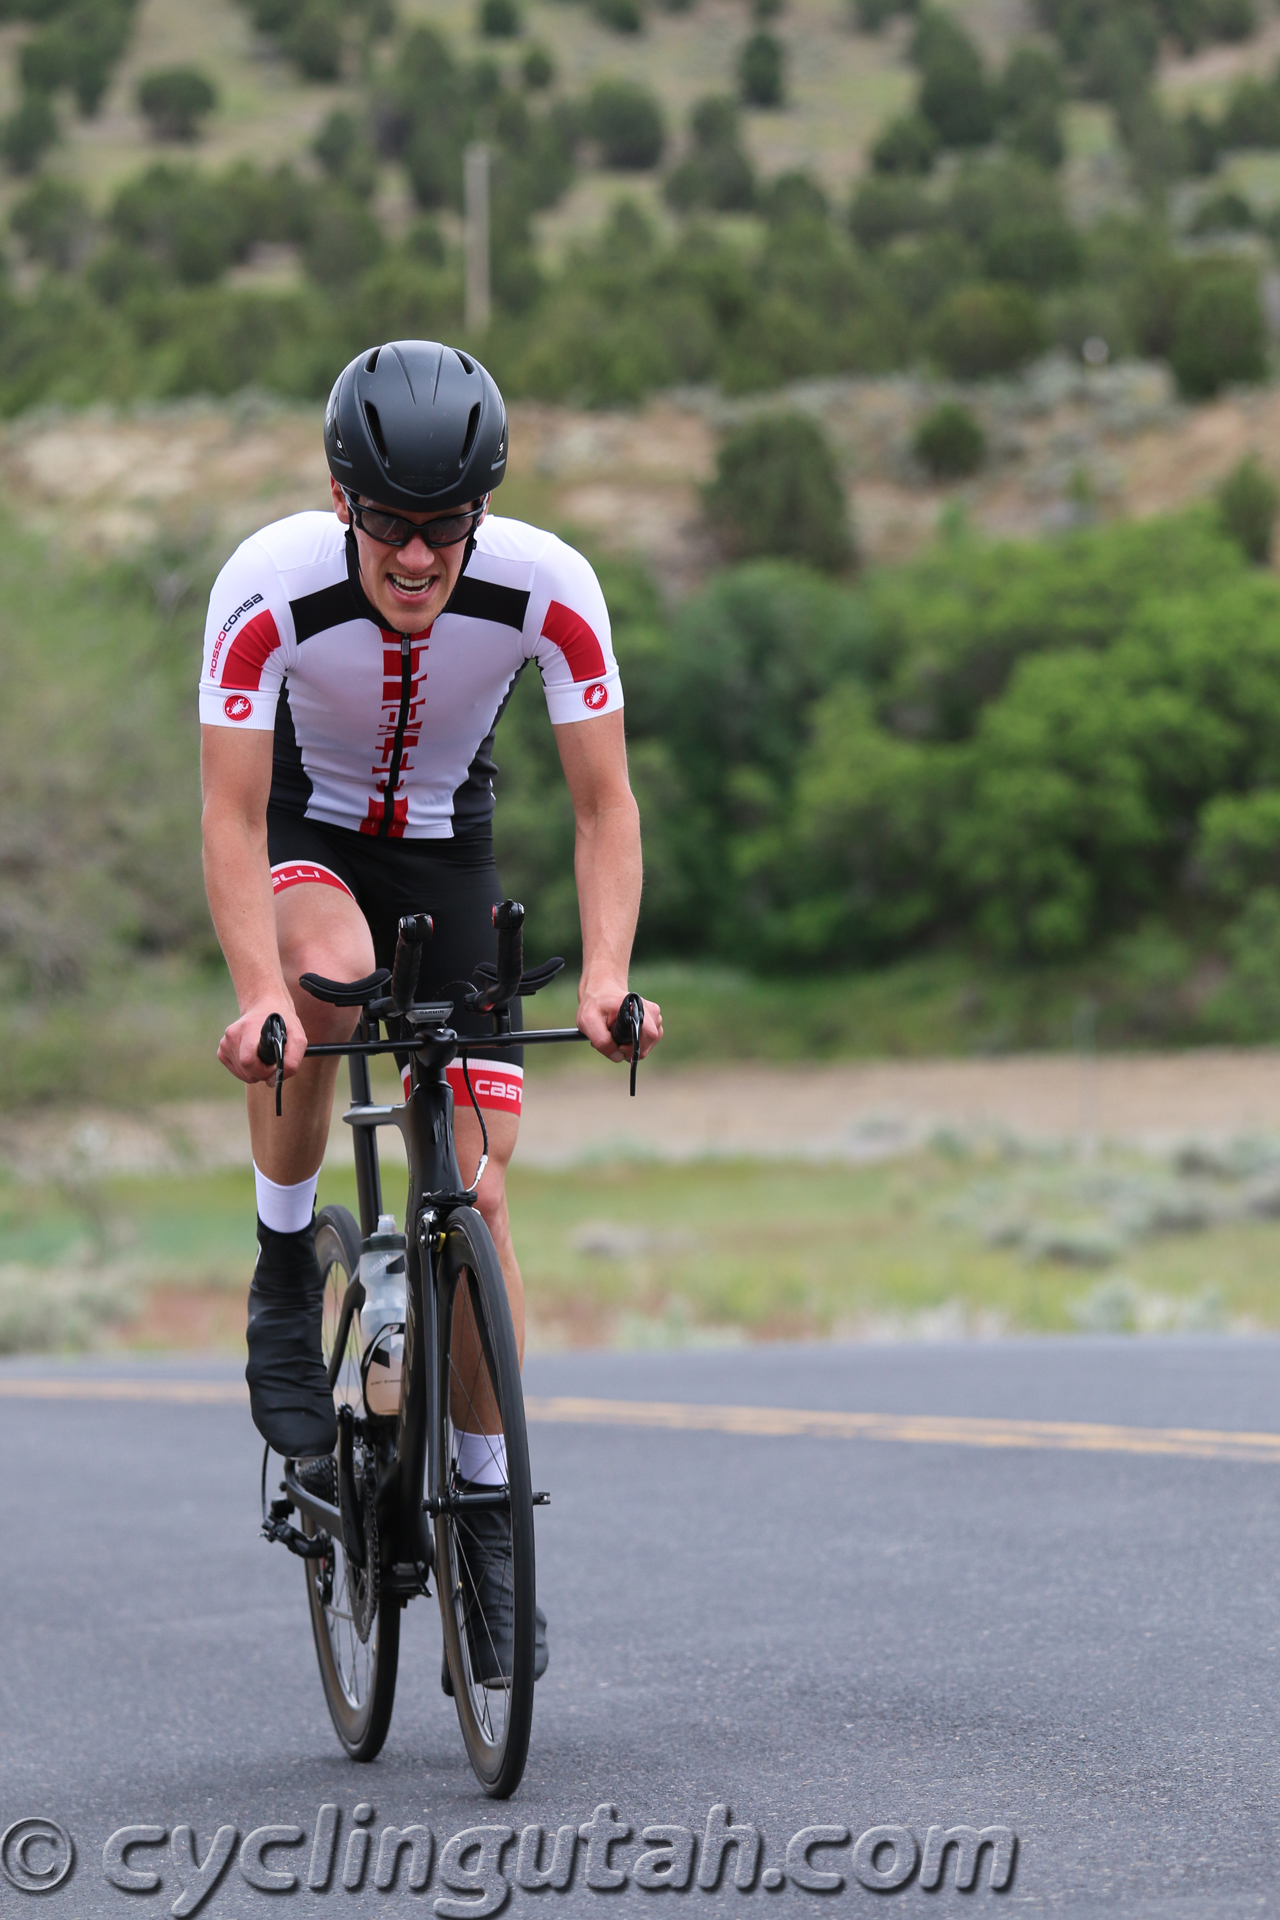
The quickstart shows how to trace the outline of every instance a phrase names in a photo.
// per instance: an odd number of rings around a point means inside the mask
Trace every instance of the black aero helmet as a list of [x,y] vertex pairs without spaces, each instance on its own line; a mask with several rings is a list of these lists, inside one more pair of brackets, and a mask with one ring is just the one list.
[[362,351],[342,372],[332,390],[325,413],[325,446],[329,469],[340,485],[381,505],[416,513],[460,506],[485,496],[504,478],[507,455],[507,422],[504,402],[492,377],[473,357],[437,342],[407,339]]

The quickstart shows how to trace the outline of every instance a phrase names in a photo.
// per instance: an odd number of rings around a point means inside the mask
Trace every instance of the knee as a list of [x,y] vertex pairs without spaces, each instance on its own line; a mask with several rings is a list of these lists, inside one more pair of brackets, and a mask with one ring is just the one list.
[[500,1228],[505,1226],[507,1218],[507,1205],[505,1191],[505,1167],[491,1161],[481,1180],[477,1195],[476,1206],[495,1239]]
[[317,1042],[334,1042],[349,1038],[358,1017],[356,1011],[348,1007],[336,1007],[313,998],[300,983],[300,975],[310,972],[327,979],[341,982],[364,978],[374,969],[372,946],[353,939],[282,956],[285,974],[296,1007],[310,1039]]

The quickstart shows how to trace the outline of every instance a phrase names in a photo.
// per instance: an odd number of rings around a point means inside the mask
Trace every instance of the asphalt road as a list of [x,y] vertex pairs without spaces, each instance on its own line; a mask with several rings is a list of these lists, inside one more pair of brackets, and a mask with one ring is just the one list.
[[[554,1493],[539,1517],[539,1593],[551,1620],[552,1665],[538,1692],[530,1766],[518,1797],[501,1807],[478,1794],[438,1678],[440,1629],[433,1601],[407,1611],[395,1718],[383,1757],[368,1769],[344,1761],[327,1721],[307,1625],[301,1567],[256,1536],[258,1448],[239,1400],[31,1398],[23,1381],[209,1381],[231,1396],[234,1368],[193,1362],[6,1363],[0,1370],[3,1655],[0,1659],[0,1825],[50,1818],[74,1839],[75,1868],[55,1890],[32,1896],[0,1877],[0,1917],[191,1912],[191,1866],[163,1837],[190,1824],[201,1861],[220,1827],[228,1865],[198,1909],[203,1915],[439,1911],[449,1920],[493,1910],[515,1875],[516,1848],[490,1835],[490,1894],[442,1880],[447,1842],[471,1826],[585,1826],[603,1804],[630,1833],[607,1860],[627,1881],[612,1897],[599,1888],[604,1846],[581,1839],[569,1889],[511,1893],[506,1912],[576,1915],[648,1907],[635,1874],[676,1878],[716,1804],[761,1834],[753,1887],[736,1888],[733,1850],[719,1891],[687,1889],[690,1907],[911,1914],[1015,1910],[1134,1916],[1280,1914],[1280,1444],[1199,1441],[1197,1433],[1280,1433],[1280,1342],[1181,1340],[1035,1342],[912,1348],[779,1347],[669,1355],[580,1355],[529,1362],[529,1396],[670,1405],[630,1425],[626,1407],[533,1424],[534,1480]],[[1010,1885],[991,1892],[992,1848],[982,1853],[974,1892],[956,1892],[954,1847],[936,1892],[922,1886],[928,1859],[893,1893],[862,1884],[908,1871],[931,1826],[1005,1827],[1018,1838]],[[340,1883],[359,1802],[372,1832],[424,1823],[436,1841],[428,1886],[380,1891],[370,1862],[358,1889]],[[322,1804],[340,1808],[337,1865],[328,1893],[255,1891],[239,1861],[245,1835],[275,1823],[305,1836],[262,1857],[269,1870],[305,1879]],[[116,1891],[103,1874],[103,1843],[123,1826],[150,1826],[161,1840],[126,1857],[160,1881],[153,1893]],[[873,1428],[770,1432],[762,1414],[688,1414],[705,1406],[895,1415]],[[39,1875],[56,1854],[29,1828],[0,1849],[0,1864]],[[843,1883],[827,1893],[795,1884],[825,1871]],[[1151,1453],[1139,1429],[1180,1430]],[[793,1839],[814,1826],[832,1830],[830,1847]]]

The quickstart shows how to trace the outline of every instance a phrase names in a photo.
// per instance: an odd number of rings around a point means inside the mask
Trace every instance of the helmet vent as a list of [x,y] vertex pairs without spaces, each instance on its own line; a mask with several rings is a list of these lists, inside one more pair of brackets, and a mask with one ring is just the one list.
[[379,345],[373,349],[366,360],[364,369],[367,374],[371,374],[375,372],[380,354],[382,349]]
[[364,407],[368,428],[375,447],[384,465],[389,465],[389,458],[377,409],[371,402],[366,401]]
[[471,408],[459,462],[460,466],[465,466],[473,447],[481,417],[481,407],[479,401]]
[[465,355],[460,351],[455,349],[456,356],[463,368],[465,373],[469,376],[473,374],[475,370],[474,363]]

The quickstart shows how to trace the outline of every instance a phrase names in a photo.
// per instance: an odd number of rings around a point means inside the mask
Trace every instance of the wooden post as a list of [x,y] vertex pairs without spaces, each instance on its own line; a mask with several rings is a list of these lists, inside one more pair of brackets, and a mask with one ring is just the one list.
[[465,298],[466,324],[469,335],[484,333],[489,323],[491,307],[490,288],[489,197],[489,149],[484,143],[473,143],[465,149],[465,254],[466,276]]

